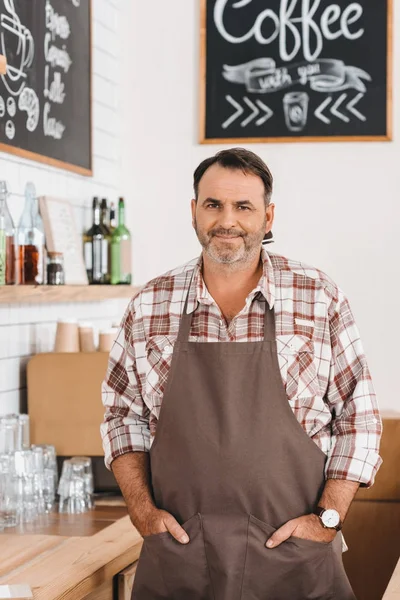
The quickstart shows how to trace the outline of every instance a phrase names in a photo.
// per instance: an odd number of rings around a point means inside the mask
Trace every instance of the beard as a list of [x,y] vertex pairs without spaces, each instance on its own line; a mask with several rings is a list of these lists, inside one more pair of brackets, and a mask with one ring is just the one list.
[[[265,235],[266,223],[266,217],[261,227],[257,230],[251,233],[247,233],[241,230],[233,229],[224,229],[220,227],[208,231],[202,230],[198,227],[196,218],[193,223],[198,239],[204,251],[211,260],[217,263],[238,267],[252,262],[260,253],[262,241]],[[232,241],[226,239],[215,237],[219,235],[229,236],[236,239]]]

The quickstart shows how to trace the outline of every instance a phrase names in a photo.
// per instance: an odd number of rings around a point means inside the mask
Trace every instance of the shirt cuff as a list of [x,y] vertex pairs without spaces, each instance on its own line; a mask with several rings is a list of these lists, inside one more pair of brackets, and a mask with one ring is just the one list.
[[341,452],[337,445],[333,450],[332,454],[328,458],[325,470],[326,479],[339,479],[352,481],[360,483],[360,487],[369,488],[374,484],[375,476],[383,461],[379,455],[375,450],[364,448],[357,448],[348,453]]
[[104,457],[105,466],[111,471],[111,464],[117,457],[130,452],[149,452],[150,448],[150,433],[147,427],[133,425],[129,426],[123,425],[118,426],[110,430],[107,426],[109,424],[105,423],[101,425],[101,432],[103,441]]

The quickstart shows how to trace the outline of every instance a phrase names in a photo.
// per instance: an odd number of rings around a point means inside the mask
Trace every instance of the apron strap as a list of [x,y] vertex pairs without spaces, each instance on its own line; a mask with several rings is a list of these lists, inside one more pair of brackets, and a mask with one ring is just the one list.
[[270,341],[275,343],[276,341],[275,313],[274,307],[270,308],[268,303],[266,299],[264,299],[265,308],[264,313],[264,341]]
[[[191,325],[194,311],[187,315],[187,310],[189,295],[193,277],[193,273],[192,275],[186,295],[184,307],[180,322],[179,330],[177,338],[177,342],[188,342],[190,334]],[[262,304],[264,304],[264,341],[270,341],[275,342],[276,338],[275,321],[275,313],[274,308],[270,309],[268,303],[264,297],[262,297]]]
[[192,321],[193,312],[187,315],[187,310],[189,295],[193,279],[194,272],[193,271],[190,281],[186,295],[184,307],[180,322],[179,330],[177,338],[177,342],[187,342],[189,338],[191,325]]

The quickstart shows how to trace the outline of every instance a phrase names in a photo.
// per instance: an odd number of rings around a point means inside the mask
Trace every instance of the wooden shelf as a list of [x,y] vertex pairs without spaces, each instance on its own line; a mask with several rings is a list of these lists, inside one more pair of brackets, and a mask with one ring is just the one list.
[[13,286],[0,286],[0,304],[49,303],[100,301],[122,298],[132,298],[139,290],[141,286],[117,285],[76,285],[46,286],[17,285]]

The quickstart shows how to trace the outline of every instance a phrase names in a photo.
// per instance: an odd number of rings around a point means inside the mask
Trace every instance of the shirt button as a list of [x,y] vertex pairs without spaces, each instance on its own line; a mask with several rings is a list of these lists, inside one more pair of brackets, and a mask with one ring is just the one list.
[[167,353],[171,353],[172,351],[172,346],[170,345],[166,345],[164,348],[164,352]]

